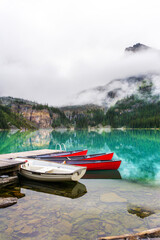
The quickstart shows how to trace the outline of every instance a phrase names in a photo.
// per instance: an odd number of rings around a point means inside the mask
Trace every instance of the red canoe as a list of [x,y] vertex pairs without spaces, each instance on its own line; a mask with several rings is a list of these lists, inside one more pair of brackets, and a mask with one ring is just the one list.
[[79,164],[75,164],[73,165],[83,166],[87,167],[87,170],[116,170],[120,167],[121,161],[122,160],[114,161],[110,160],[112,161],[95,161],[97,162],[90,161],[89,163],[87,162],[88,163]]
[[35,155],[37,156],[33,155],[35,156],[28,156],[28,158],[41,158],[39,159],[48,158],[63,157],[79,156],[85,156],[87,154],[88,150],[74,150],[76,151],[71,151],[65,152],[67,151],[53,153],[47,154]]
[[[68,164],[72,165],[81,166],[87,167],[87,170],[117,170],[119,167],[121,163],[121,160],[116,160],[112,161],[114,160],[107,161],[101,160],[103,161],[91,160],[64,160],[66,161],[60,160],[58,157],[56,160],[48,160],[50,161],[61,163]],[[45,159],[44,159],[42,160],[45,161],[49,161]]]
[[105,160],[103,161],[107,160],[111,160],[113,157],[114,153],[103,153],[99,154],[96,154],[84,156],[84,159],[81,160]]
[[44,157],[39,156],[41,155],[32,157],[36,159],[41,159],[41,160],[43,159],[49,161],[64,161],[68,160],[75,161],[79,160],[83,161],[100,160],[106,161],[107,160],[111,160],[113,156],[114,153],[100,153],[102,154],[97,154],[81,156],[54,156],[45,157],[43,156]]

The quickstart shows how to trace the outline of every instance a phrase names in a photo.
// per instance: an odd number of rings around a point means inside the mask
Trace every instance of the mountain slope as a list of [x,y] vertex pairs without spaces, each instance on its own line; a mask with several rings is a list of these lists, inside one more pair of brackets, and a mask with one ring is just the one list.
[[[1,107],[3,111],[0,112],[0,128],[5,129],[11,128],[14,126],[18,128],[29,128],[29,126],[33,126],[37,128],[50,128],[63,127],[68,128],[72,127],[77,128],[86,128],[89,126],[96,126],[99,124],[104,124],[105,116],[103,108],[95,105],[77,106],[72,106],[60,108],[49,107],[48,105],[44,105],[32,102],[22,99],[15,98],[9,97],[1,97],[0,99],[1,103]],[[28,127],[25,125],[28,124]]]
[[38,104],[38,103],[18,98],[8,97],[0,97],[0,105],[2,110],[0,112],[0,119],[1,123],[0,128],[5,129],[11,128],[15,126],[15,127],[20,128],[42,128],[69,127],[70,120],[69,122],[69,120],[66,116],[63,111],[62,111],[58,108],[50,107],[47,105]]
[[152,84],[153,95],[158,94],[160,93],[160,87],[159,83],[160,79],[159,75],[152,74],[148,74],[146,75],[134,76],[122,79],[118,79],[110,81],[108,84],[81,92],[76,97],[76,103],[84,105],[87,104],[92,104],[93,102],[98,105],[107,108],[107,109],[112,106],[118,101],[128,96],[130,96],[134,94],[138,94],[138,90],[143,86],[144,82],[148,85]]
[[126,52],[131,52],[136,53],[137,52],[144,51],[152,49],[151,47],[150,49],[150,47],[140,43],[138,43],[134,45],[125,49]]
[[[153,96],[159,94],[160,94],[160,73],[154,70],[154,71],[149,72],[148,69],[145,72],[143,66],[143,61],[145,60],[146,56],[145,53],[149,54],[147,57],[150,58],[150,54],[153,54],[154,54],[154,58],[156,55],[156,60],[160,62],[160,51],[139,43],[138,43],[130,47],[126,48],[124,52],[129,53],[129,56],[136,56],[136,57],[133,62],[133,67],[134,69],[134,64],[137,59],[141,59],[140,63],[142,64],[142,68],[141,70],[141,66],[138,66],[141,73],[137,75],[137,74],[129,76],[130,77],[115,79],[111,80],[110,82],[102,86],[97,86],[97,87],[82,91],[76,96],[71,104],[72,105],[76,104],[77,105],[93,104],[93,103],[106,108],[107,109],[115,105],[117,101],[121,100],[134,94],[138,94],[139,93],[139,89],[144,83],[145,81],[148,85],[152,84],[152,92]],[[130,59],[126,54],[125,59],[126,63],[131,60]]]
[[0,105],[0,129],[4,129],[17,128],[34,129],[37,127],[35,125],[18,114],[14,113],[10,110],[10,108]]

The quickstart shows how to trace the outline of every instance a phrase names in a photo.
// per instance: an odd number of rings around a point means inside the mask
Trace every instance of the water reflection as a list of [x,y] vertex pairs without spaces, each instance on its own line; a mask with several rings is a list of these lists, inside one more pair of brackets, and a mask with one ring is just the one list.
[[25,194],[23,193],[21,193],[21,189],[20,186],[14,185],[10,185],[12,186],[8,186],[4,188],[1,188],[0,191],[0,197],[5,198],[11,197],[15,197],[19,199],[25,197]]
[[19,131],[15,132],[11,131],[1,131],[0,134],[0,154],[7,153],[17,152],[35,150],[37,149],[48,148],[50,141],[50,136],[51,130],[42,130],[44,129],[37,131],[30,132],[32,131],[21,132]]
[[[88,148],[90,153],[114,151],[115,153],[114,158],[123,160],[119,172],[101,171],[97,171],[87,172],[86,179],[81,180],[82,184],[71,183],[68,187],[63,183],[50,185],[36,182],[22,182],[16,193],[13,190],[12,195],[27,196],[19,200],[17,204],[1,210],[0,219],[0,239],[31,239],[35,240],[40,239],[69,239],[84,240],[97,239],[102,236],[119,235],[133,232],[133,233],[160,226],[160,186],[154,186],[139,183],[150,183],[160,180],[160,131],[113,131],[108,133],[104,132],[100,133],[96,132],[78,131],[68,132],[51,132],[43,130],[44,131],[26,132],[20,133],[0,132],[0,153],[23,151],[44,148],[54,148],[57,143],[65,143],[67,150]],[[118,179],[107,179],[114,177]]]
[[150,183],[151,181],[160,185],[160,131],[148,130],[149,131],[141,130],[115,131],[107,132],[69,131],[61,132],[63,131],[40,130],[39,131],[29,132],[16,132],[16,133],[4,131],[0,133],[0,153],[5,153],[23,151],[39,149],[46,148],[55,149],[58,143],[60,144],[64,143],[68,151],[78,149],[88,149],[88,154],[104,152],[114,152],[114,159],[121,159],[122,163],[119,170],[122,178],[134,181]]
[[72,199],[81,197],[87,193],[87,190],[85,185],[79,182],[72,182],[54,183],[45,183],[33,181],[23,178],[21,178],[20,183],[21,188],[29,189],[33,191],[46,193],[50,194],[57,195],[69,198],[73,198]]
[[102,170],[100,171],[87,171],[85,175],[84,174],[83,179],[121,179],[121,176],[119,171],[115,170]]

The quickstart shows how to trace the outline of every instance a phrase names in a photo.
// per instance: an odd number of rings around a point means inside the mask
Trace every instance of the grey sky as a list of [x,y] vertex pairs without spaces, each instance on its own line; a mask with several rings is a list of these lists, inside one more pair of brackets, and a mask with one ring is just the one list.
[[99,85],[103,85],[114,78],[127,76],[147,71],[158,71],[160,68],[158,57],[155,53],[149,53],[133,57],[124,55],[124,49],[138,42],[160,49],[160,33],[159,29],[160,23],[160,0],[83,0],[79,1],[73,0],[5,0],[0,0],[0,96],[7,96],[20,97],[52,105],[57,105],[66,104],[70,96],[81,90]]

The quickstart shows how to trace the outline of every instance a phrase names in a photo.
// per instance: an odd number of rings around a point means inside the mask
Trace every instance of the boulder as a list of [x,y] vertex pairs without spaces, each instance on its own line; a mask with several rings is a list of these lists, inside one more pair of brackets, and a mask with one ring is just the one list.
[[0,198],[0,208],[3,208],[13,205],[17,203],[17,198],[15,197],[10,197],[6,198]]

